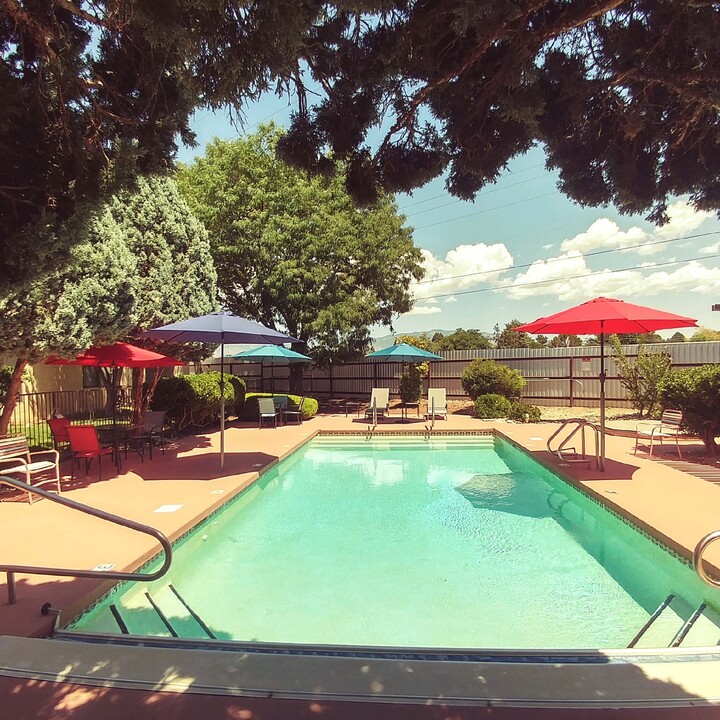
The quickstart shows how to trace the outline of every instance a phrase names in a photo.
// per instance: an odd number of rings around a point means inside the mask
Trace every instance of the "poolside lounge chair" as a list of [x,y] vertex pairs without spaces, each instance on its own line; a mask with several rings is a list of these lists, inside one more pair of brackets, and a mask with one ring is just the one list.
[[[48,483],[54,483],[59,494],[61,491],[59,469],[60,458],[57,450],[30,452],[27,438],[23,435],[15,436],[0,436],[0,475],[6,475],[24,482],[28,485],[39,486]],[[33,495],[28,491],[29,504],[33,503]],[[44,478],[33,482],[34,478],[44,476]]]
[[378,416],[389,415],[389,388],[372,388],[370,400],[368,407],[365,410],[365,417],[372,416],[374,409],[376,410]]
[[428,391],[427,406],[426,419],[441,418],[447,419],[447,411],[446,388],[429,388]]
[[639,421],[636,426],[636,440],[634,454],[636,454],[640,440],[649,440],[649,457],[652,458],[653,448],[653,442],[658,439],[661,445],[664,437],[674,439],[679,458],[682,459],[681,451],[678,440],[683,419],[683,415],[681,411],[668,409],[663,411],[660,422],[652,421]]
[[304,395],[298,405],[288,405],[282,410],[284,423],[287,423],[290,419],[300,424],[302,423],[302,410],[305,399]]
[[264,422],[272,421],[275,428],[277,427],[277,420],[282,411],[281,409],[277,407],[272,397],[258,397],[259,421],[259,428],[262,428]]

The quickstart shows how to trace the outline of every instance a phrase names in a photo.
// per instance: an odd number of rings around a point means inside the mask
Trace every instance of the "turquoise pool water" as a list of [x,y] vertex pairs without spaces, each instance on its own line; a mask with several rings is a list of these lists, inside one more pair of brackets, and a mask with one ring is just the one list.
[[623,648],[669,593],[681,596],[692,608],[704,601],[718,606],[716,592],[702,584],[692,571],[660,547],[559,479],[513,446],[492,438],[430,440],[341,438],[315,439],[262,477],[253,487],[190,535],[178,546],[168,578],[148,586],[124,586],[74,624],[75,629],[119,632],[109,606],[114,605],[133,633],[162,634],[145,593],[161,598],[169,581],[219,638],[252,641],[418,647],[505,648]]

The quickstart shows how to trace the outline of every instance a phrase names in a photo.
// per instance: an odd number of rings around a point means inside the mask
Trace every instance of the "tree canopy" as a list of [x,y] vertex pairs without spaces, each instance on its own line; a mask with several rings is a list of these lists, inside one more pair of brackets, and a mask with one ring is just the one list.
[[384,196],[370,209],[358,209],[346,192],[340,178],[312,177],[277,160],[275,146],[282,133],[273,126],[262,126],[255,135],[228,142],[216,140],[206,148],[206,156],[179,170],[178,183],[193,212],[207,226],[218,271],[218,286],[223,303],[229,310],[272,327],[279,327],[308,344],[306,349],[319,364],[358,357],[366,352],[370,342],[369,327],[376,324],[391,325],[393,317],[411,309],[410,282],[422,276],[421,253],[413,244],[411,234],[391,197]]
[[[594,206],[612,203],[624,214],[651,211],[652,220],[663,220],[668,196],[689,193],[696,207],[717,210],[720,205],[720,125],[718,117],[720,90],[720,55],[717,51],[720,21],[716,3],[679,0],[500,0],[491,3],[429,0],[422,2],[397,2],[371,20],[339,9],[311,31],[315,41],[305,49],[309,65],[326,94],[312,109],[302,105],[282,146],[283,154],[307,168],[327,162],[320,154],[325,147],[348,160],[348,185],[354,197],[371,202],[375,188],[406,192],[447,171],[448,192],[466,199],[497,178],[509,160],[539,142],[546,148],[549,167],[559,170],[561,190],[580,204]],[[385,122],[380,142],[370,150],[368,136]]]
[[[0,7],[0,281],[17,279],[3,263],[13,253],[21,254],[29,241],[25,228],[48,213],[69,218],[78,200],[139,173],[169,167],[179,141],[193,142],[188,118],[196,107],[218,108],[227,102],[240,111],[243,101],[275,86],[296,98],[297,110],[291,130],[281,144],[282,155],[303,167],[323,172],[338,161],[353,198],[368,204],[382,191],[408,191],[446,173],[449,192],[466,199],[497,178],[511,159],[539,142],[546,148],[549,167],[559,170],[561,190],[578,203],[595,206],[612,203],[623,213],[647,212],[655,222],[663,219],[668,197],[687,193],[697,208],[717,210],[720,205],[720,151],[718,113],[720,90],[720,13],[710,0],[503,0],[469,3],[464,0],[329,3],[313,0],[299,2],[228,3],[224,0],[11,0]],[[46,265],[62,256],[46,254]]]
[[453,350],[463,350],[486,349],[491,347],[491,342],[487,337],[477,330],[472,329],[466,330],[459,328],[447,336],[437,332],[433,337],[430,349],[434,352],[439,352]]

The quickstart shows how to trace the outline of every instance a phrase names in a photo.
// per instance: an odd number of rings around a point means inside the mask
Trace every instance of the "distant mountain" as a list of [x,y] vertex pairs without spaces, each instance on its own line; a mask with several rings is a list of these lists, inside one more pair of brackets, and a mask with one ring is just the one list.
[[[451,330],[443,329],[431,329],[433,330],[397,333],[394,335],[387,335],[380,337],[372,338],[373,350],[379,350],[393,345],[397,335],[408,335],[416,337],[426,335],[431,338],[437,333],[441,333],[445,336],[452,335],[455,331],[455,329]],[[491,338],[493,334],[485,332],[480,333],[486,337]]]

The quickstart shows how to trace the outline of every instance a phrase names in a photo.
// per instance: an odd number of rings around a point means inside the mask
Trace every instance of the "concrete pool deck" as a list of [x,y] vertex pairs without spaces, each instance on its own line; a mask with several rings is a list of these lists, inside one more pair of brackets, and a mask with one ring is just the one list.
[[[237,717],[313,717],[312,703],[350,702],[354,709],[326,716],[350,717],[368,701],[387,700],[387,717],[403,717],[399,704],[439,708],[443,694],[454,708],[448,716],[477,717],[480,707],[506,708],[504,717],[514,717],[510,708],[556,707],[555,718],[564,704],[549,702],[548,681],[574,707],[606,707],[611,703],[643,709],[655,697],[653,717],[661,717],[660,708],[674,711],[666,717],[681,717],[685,705],[720,716],[719,657],[687,662],[688,653],[655,664],[603,662],[603,691],[590,689],[579,668],[568,668],[563,680],[549,679],[550,666],[531,671],[527,664],[511,662],[482,670],[491,685],[479,687],[477,681],[443,692],[441,678],[446,678],[449,663],[421,664],[394,678],[386,668],[382,684],[361,668],[369,664],[347,658],[332,658],[335,665],[322,670],[313,665],[306,680],[318,697],[304,696],[297,667],[290,682],[276,664],[270,685],[259,682],[267,658],[243,656],[243,690],[239,690],[236,653],[212,653],[201,656],[207,673],[184,684],[179,678],[193,675],[178,657],[172,673],[167,666],[172,650],[145,648],[145,681],[127,685],[120,684],[121,666],[130,657],[128,648],[75,645],[49,640],[26,640],[47,636],[52,618],[39,614],[45,601],[60,609],[66,622],[113,584],[94,580],[32,575],[17,575],[17,604],[8,606],[5,574],[0,585],[0,642],[0,693],[19,702],[36,703],[35,710],[55,701],[55,712],[24,717],[86,717],[57,710],[60,696],[68,708],[85,708],[88,717],[115,717],[111,709],[96,704],[118,693],[130,703],[147,702],[142,717],[151,717],[152,695],[170,693],[155,703],[167,713],[156,717],[180,717],[180,697],[199,714],[197,696],[205,697],[210,708],[218,706],[223,680],[236,689],[233,695],[256,696]],[[255,425],[231,423],[226,432],[225,468],[219,469],[219,433],[181,438],[150,461],[131,454],[119,476],[104,466],[102,482],[97,480],[97,467],[71,481],[67,462],[62,491],[67,497],[159,529],[173,541],[255,479],[259,473],[286,456],[317,432],[368,432],[367,420],[341,414],[319,416],[300,425],[258,429]],[[707,533],[720,528],[720,491],[713,483],[670,466],[662,460],[675,457],[669,444],[650,461],[644,452],[633,456],[634,438],[608,435],[606,472],[563,463],[546,449],[547,438],[560,426],[556,423],[520,424],[486,421],[453,414],[435,424],[434,433],[497,431],[550,468],[660,539],[685,559],[690,557],[697,542]],[[151,539],[42,499],[31,505],[22,500],[0,503],[3,564],[62,566],[86,569],[111,564],[115,570],[131,570],[158,550]],[[378,424],[375,433],[425,432],[426,421],[410,416],[405,424],[396,415]],[[522,691],[509,706],[507,686],[523,676]],[[259,698],[283,699],[285,711],[262,704],[253,710]],[[711,546],[706,557],[720,568],[720,547]],[[683,442],[689,453],[702,446],[696,439]],[[170,713],[168,696],[174,696],[178,706]],[[340,682],[337,667],[350,669]],[[383,717],[377,704],[372,716]],[[421,693],[435,693],[433,702]]]

